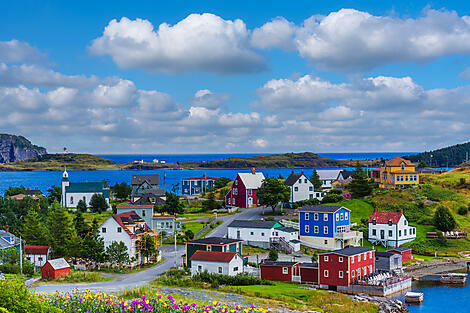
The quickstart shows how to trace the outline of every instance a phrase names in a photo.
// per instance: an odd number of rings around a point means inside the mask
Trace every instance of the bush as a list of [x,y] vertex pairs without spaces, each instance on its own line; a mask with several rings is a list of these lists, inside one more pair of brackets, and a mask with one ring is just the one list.
[[278,259],[278,251],[274,249],[270,250],[268,258],[269,258],[269,260],[273,261],[277,261]]
[[456,226],[456,222],[454,218],[450,212],[449,209],[443,206],[439,206],[436,210],[434,217],[434,225],[438,230],[445,231],[449,231],[453,230]]
[[314,198],[315,199],[311,199],[299,201],[293,203],[293,208],[296,209],[300,208],[306,205],[316,205],[320,204],[320,202],[319,200]]
[[61,311],[48,305],[34,295],[25,285],[23,281],[16,279],[9,279],[4,281],[0,281],[0,302],[3,308],[7,310],[6,312],[13,313],[58,313]]
[[341,197],[343,196],[332,193],[327,193],[323,198],[321,202],[322,204],[327,203],[334,203],[339,202],[345,199],[343,198],[345,197]]
[[468,214],[468,208],[464,206],[460,206],[462,207],[459,207],[458,212],[459,215],[464,215],[464,216]]
[[235,286],[261,285],[271,285],[271,283],[267,281],[262,280],[259,278],[254,276],[247,273],[241,273],[234,276],[216,274],[214,273],[209,273],[207,270],[196,274],[191,278],[195,281],[197,281],[211,284],[211,286],[215,287],[220,285]]

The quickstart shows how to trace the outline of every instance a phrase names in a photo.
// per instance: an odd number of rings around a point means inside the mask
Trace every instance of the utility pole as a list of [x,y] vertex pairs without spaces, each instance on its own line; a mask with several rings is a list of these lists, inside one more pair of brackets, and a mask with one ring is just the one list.
[[23,269],[22,254],[23,247],[22,246],[22,239],[20,235],[20,271],[21,275],[23,273]]

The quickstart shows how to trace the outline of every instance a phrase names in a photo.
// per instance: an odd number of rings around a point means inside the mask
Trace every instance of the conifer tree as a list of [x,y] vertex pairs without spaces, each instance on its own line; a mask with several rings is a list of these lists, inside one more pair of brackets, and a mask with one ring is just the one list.
[[54,258],[67,257],[75,254],[78,238],[75,229],[72,217],[71,217],[66,208],[62,207],[56,200],[52,205],[49,214],[48,220],[49,240]]
[[105,251],[103,238],[99,234],[99,227],[98,223],[96,219],[94,219],[91,227],[89,231],[83,240],[82,247],[81,252],[82,250],[82,256],[96,263],[103,262],[105,258]]
[[361,198],[371,194],[371,193],[373,189],[372,184],[369,178],[368,177],[367,172],[363,170],[362,166],[358,163],[357,162],[355,171],[354,172],[352,176],[353,180],[349,183],[349,189],[352,193],[354,197]]
[[76,232],[79,237],[83,239],[83,237],[84,239],[90,230],[90,226],[85,222],[83,215],[81,211],[77,209],[75,212],[75,215],[73,220]]
[[315,191],[316,190],[319,190],[323,184],[317,171],[314,169],[311,177],[310,180],[314,186]]
[[40,220],[40,218],[36,211],[30,210],[25,218],[25,222],[22,235],[24,239],[28,245],[47,245],[48,241],[47,235],[47,231],[45,227]]

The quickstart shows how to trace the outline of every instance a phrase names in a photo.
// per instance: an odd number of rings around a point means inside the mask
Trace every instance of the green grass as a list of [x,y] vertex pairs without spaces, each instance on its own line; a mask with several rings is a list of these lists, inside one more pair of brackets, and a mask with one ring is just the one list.
[[253,255],[269,253],[269,250],[260,248],[259,247],[255,247],[247,245],[243,245],[242,250],[243,254],[246,255]]
[[110,208],[109,210],[102,213],[93,213],[88,211],[83,213],[83,215],[85,222],[91,225],[92,221],[96,218],[98,222],[99,225],[103,222],[110,216],[114,213],[112,211]]
[[98,272],[86,271],[75,270],[71,269],[70,275],[63,278],[59,278],[55,280],[42,279],[36,283],[43,284],[48,284],[52,283],[56,284],[65,283],[81,283],[86,282],[86,283],[106,281],[113,280],[115,277],[110,277],[104,278],[100,276]]
[[184,231],[189,230],[190,230],[195,234],[203,228],[205,224],[202,223],[204,222],[184,222],[186,223],[182,223],[182,228],[183,226]]

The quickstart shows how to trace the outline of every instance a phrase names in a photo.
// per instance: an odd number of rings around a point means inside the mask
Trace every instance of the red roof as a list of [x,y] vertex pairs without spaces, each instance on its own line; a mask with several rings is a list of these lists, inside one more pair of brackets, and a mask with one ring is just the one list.
[[380,212],[375,209],[374,210],[368,221],[370,224],[375,219],[376,223],[382,224],[386,224],[391,220],[392,224],[397,224],[403,214],[403,211],[401,210],[398,212]]
[[190,260],[193,261],[204,261],[219,262],[229,263],[237,254],[236,252],[228,252],[210,251],[206,251],[198,250],[191,256]]
[[129,204],[127,205],[117,205],[116,208],[152,208],[155,206],[151,205],[141,205]]
[[[124,223],[121,218],[126,218],[126,220],[129,220],[135,224],[136,224],[136,220],[133,219],[132,216],[137,216],[139,220],[140,223],[144,220],[139,216],[137,215],[135,211],[132,211],[120,214],[112,215],[113,219],[122,227],[131,238],[135,238],[136,237],[128,228]],[[149,226],[144,222],[144,226],[146,230],[150,230]]]
[[201,176],[203,177],[199,177],[185,178],[181,180],[218,180],[218,178],[211,177],[205,176]]
[[38,255],[47,255],[50,247],[48,246],[38,246],[26,245],[25,244],[24,249],[25,254]]

